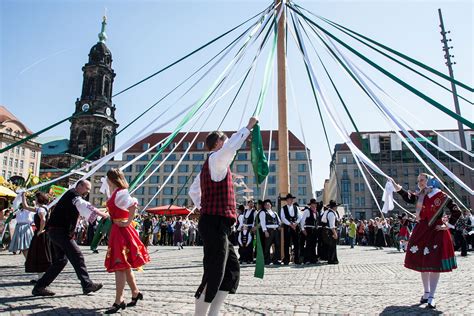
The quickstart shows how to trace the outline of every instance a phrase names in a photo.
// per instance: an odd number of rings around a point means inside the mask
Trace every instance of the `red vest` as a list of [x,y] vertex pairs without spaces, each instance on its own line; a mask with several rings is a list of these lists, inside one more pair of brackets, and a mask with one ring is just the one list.
[[209,166],[209,156],[203,166],[200,174],[201,196],[201,214],[216,215],[227,217],[236,220],[236,204],[232,179],[232,175],[229,167],[227,170],[227,175],[223,180],[218,182],[212,181]]

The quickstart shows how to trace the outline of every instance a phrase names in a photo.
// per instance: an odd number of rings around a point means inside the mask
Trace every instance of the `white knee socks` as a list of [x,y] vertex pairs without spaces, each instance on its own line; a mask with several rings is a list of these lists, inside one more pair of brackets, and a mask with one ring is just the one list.
[[422,272],[421,275],[422,280],[424,289],[424,293],[423,298],[427,300],[430,292],[430,272]]
[[219,314],[219,312],[223,304],[226,297],[227,297],[228,293],[227,291],[221,291],[219,290],[216,295],[211,304],[208,316],[218,316]]
[[430,279],[429,281],[430,285],[429,296],[430,298],[434,298],[435,297],[435,293],[440,276],[440,273],[431,272],[430,275]]
[[211,304],[204,301],[205,297],[205,292],[206,290],[204,289],[200,296],[200,297],[195,300],[195,316],[206,316],[209,308]]

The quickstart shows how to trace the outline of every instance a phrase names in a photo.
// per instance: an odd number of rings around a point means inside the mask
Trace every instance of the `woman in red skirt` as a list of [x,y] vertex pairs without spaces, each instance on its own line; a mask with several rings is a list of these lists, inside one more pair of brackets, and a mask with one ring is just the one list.
[[[137,207],[137,200],[129,195],[127,182],[122,171],[118,169],[112,169],[107,172],[107,181],[112,194],[107,201],[107,208],[113,223],[110,234],[108,248],[105,262],[105,266],[108,272],[115,272],[116,286],[116,297],[112,308],[104,313],[111,314],[127,307],[135,306],[138,300],[142,300],[143,296],[138,289],[134,275],[131,269],[138,269],[150,261],[148,251],[141,241],[137,232],[131,224],[134,218]],[[123,293],[126,281],[132,292],[132,301],[126,305],[123,299]]]
[[[461,213],[455,203],[443,192],[439,188],[439,182],[427,174],[423,173],[418,176],[418,186],[420,190],[417,192],[406,191],[399,185],[393,182],[396,190],[407,203],[416,204],[416,217],[417,223],[408,242],[405,260],[405,267],[420,272],[424,288],[424,294],[420,300],[421,304],[428,303],[426,307],[432,309],[436,307],[434,300],[436,288],[440,277],[440,272],[449,272],[457,268],[453,245],[449,229],[453,228]],[[443,207],[446,206],[451,210],[451,215],[448,222],[443,222]]]

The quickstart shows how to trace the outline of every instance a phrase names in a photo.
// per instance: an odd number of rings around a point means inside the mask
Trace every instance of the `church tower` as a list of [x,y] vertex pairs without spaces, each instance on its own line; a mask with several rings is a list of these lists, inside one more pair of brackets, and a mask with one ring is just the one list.
[[107,37],[105,32],[106,22],[106,16],[103,17],[101,33],[98,34],[99,40],[90,50],[88,63],[86,63],[82,69],[83,73],[83,83],[81,97],[76,100],[74,114],[81,114],[71,119],[69,153],[85,157],[99,146],[103,144],[100,150],[94,153],[89,159],[93,160],[100,158],[113,151],[115,147],[115,139],[111,137],[116,133],[116,129],[118,125],[115,118],[115,105],[112,104],[112,90],[115,74],[112,68],[112,56],[110,51],[105,44]]

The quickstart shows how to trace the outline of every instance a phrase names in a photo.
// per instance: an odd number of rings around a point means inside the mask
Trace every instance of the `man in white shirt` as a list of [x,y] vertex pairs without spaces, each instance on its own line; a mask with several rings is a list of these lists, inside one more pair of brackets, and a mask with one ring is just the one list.
[[280,218],[281,218],[284,236],[284,255],[283,264],[288,265],[290,261],[290,252],[293,244],[294,262],[295,264],[299,264],[299,257],[300,253],[299,248],[299,224],[301,219],[301,215],[297,206],[294,205],[294,201],[295,197],[290,193],[285,197],[286,205],[281,208],[280,214]]
[[209,315],[217,315],[228,293],[235,294],[240,278],[240,265],[233,246],[229,240],[229,236],[233,225],[236,221],[236,204],[230,167],[236,153],[249,135],[251,130],[257,122],[256,117],[251,117],[247,126],[236,132],[228,140],[225,134],[219,131],[211,132],[206,139],[206,145],[210,153],[203,165],[200,173],[190,187],[189,194],[195,205],[200,210],[201,216],[198,224],[198,228],[203,244],[204,257],[203,261],[204,271],[202,281],[195,295],[195,315],[206,315],[209,309]]
[[[271,261],[275,265],[280,265],[279,258],[280,260],[280,229],[281,221],[277,213],[272,210],[273,203],[268,199],[262,202],[264,207],[259,213],[259,221],[261,228],[261,234],[264,238],[264,257],[265,265],[269,265]],[[274,245],[274,251],[272,259],[270,255],[270,250],[272,245]]]
[[304,247],[304,258],[305,264],[312,264],[317,263],[316,249],[317,241],[317,230],[318,224],[319,212],[322,207],[322,201],[320,205],[316,200],[317,199],[312,198],[303,212],[300,222],[301,233],[300,238],[302,242],[301,242],[300,246],[303,253],[303,245]]
[[323,231],[323,241],[326,247],[327,253],[328,264],[338,264],[337,251],[337,242],[338,238],[337,229],[339,218],[337,211],[337,206],[341,205],[332,200],[325,206],[329,209],[323,213],[321,221],[325,229]]
[[81,282],[84,294],[99,291],[102,287],[102,283],[95,283],[90,280],[89,276],[81,250],[77,245],[74,239],[74,232],[79,216],[82,216],[92,222],[99,216],[108,217],[108,214],[100,211],[83,198],[89,194],[91,187],[90,181],[84,180],[80,180],[73,189],[66,191],[55,206],[46,225],[46,230],[53,247],[53,260],[52,264],[41,278],[37,282],[31,293],[35,296],[51,296],[56,294],[46,288],[52,283],[65,267],[69,260],[73,266],[77,276]]

